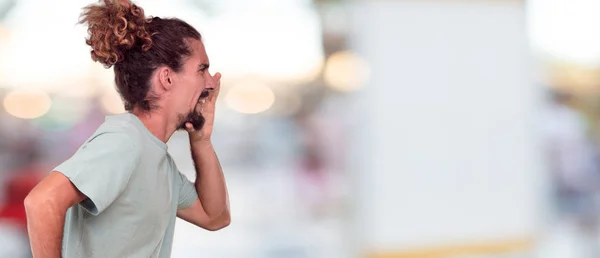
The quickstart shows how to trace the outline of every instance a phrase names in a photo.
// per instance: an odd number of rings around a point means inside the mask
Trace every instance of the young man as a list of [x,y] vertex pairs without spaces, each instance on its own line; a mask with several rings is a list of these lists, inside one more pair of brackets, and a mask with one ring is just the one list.
[[[85,7],[81,22],[88,25],[89,36],[86,43],[92,47],[91,58],[108,68],[114,66],[116,86],[124,102],[127,113],[108,117],[104,123],[80,148],[74,156],[60,165],[30,192],[25,202],[32,251],[35,258],[103,257],[170,257],[175,221],[178,217],[208,230],[218,230],[230,224],[229,200],[223,174],[211,142],[216,98],[219,91],[221,74],[209,74],[209,61],[199,33],[187,23],[177,19],[146,18],[142,9],[129,1],[103,0],[100,4]],[[190,182],[178,170],[168,153],[166,143],[173,133],[180,129],[188,131],[197,178],[195,183]]]

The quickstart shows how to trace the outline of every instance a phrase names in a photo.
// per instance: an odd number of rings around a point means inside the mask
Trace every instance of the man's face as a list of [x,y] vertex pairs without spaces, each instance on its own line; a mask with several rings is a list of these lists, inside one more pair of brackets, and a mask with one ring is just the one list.
[[173,106],[177,109],[179,119],[178,130],[185,129],[186,122],[190,122],[196,130],[201,129],[204,124],[205,120],[201,113],[203,101],[208,96],[209,90],[215,89],[216,83],[213,78],[209,73],[209,61],[203,43],[198,40],[192,40],[188,42],[192,50],[192,55],[185,60],[181,71],[176,74],[177,84],[173,89],[172,95],[173,97]]

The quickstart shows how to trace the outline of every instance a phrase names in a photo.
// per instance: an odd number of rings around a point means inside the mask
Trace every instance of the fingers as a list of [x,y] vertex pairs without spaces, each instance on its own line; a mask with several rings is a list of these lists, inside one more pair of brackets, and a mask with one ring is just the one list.
[[214,79],[216,84],[213,92],[211,92],[210,100],[213,101],[217,99],[220,89],[220,80],[222,76],[222,74],[218,72],[213,76],[213,80]]
[[195,131],[194,127],[193,126],[190,122],[186,122],[185,125],[185,130],[190,133]]
[[219,83],[222,76],[222,74],[218,72],[213,76],[213,79],[218,83]]

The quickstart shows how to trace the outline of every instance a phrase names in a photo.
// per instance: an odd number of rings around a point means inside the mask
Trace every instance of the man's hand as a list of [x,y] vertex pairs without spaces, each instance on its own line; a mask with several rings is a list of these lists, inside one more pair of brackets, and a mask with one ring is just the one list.
[[209,230],[217,230],[227,226],[230,222],[230,218],[228,194],[222,169],[211,142],[211,137],[213,129],[216,103],[220,89],[220,84],[221,74],[217,73],[213,76],[209,75],[206,88],[210,90],[209,95],[196,107],[205,119],[203,127],[199,130],[195,130],[191,123],[186,123],[186,129],[189,133],[192,156],[196,170],[196,176],[195,187],[198,194],[198,200],[190,207],[186,209],[178,210],[177,216],[187,221]]
[[211,137],[213,129],[215,112],[216,101],[218,97],[220,89],[220,84],[221,74],[217,73],[213,76],[209,75],[207,85],[207,89],[210,90],[208,96],[203,101],[201,105],[197,105],[197,111],[201,112],[202,116],[205,118],[205,122],[201,130],[196,130],[194,129],[191,123],[186,123],[186,130],[188,131],[190,139],[190,143],[201,142],[210,142]]

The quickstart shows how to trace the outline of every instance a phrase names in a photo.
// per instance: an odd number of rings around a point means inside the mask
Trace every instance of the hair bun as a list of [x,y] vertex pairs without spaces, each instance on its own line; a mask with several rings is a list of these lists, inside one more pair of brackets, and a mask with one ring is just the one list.
[[148,21],[145,16],[142,8],[132,3],[128,0],[101,0],[100,3],[86,6],[81,16],[80,22],[88,25],[88,37],[85,43],[92,47],[91,56],[93,60],[101,63],[107,68],[123,60],[126,51],[134,47],[139,47],[144,51],[149,50],[152,44],[151,36],[147,29],[146,25]]

